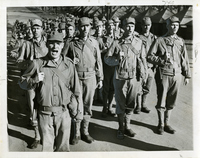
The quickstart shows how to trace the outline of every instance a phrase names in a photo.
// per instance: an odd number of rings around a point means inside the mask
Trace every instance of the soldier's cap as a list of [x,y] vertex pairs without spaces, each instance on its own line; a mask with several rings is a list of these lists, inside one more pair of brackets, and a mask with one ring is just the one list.
[[79,26],[90,25],[91,25],[91,19],[90,19],[87,17],[83,17],[79,19]]
[[107,21],[107,20],[104,15],[102,18],[102,21]]
[[67,27],[72,26],[75,28],[75,23],[71,21],[72,22],[68,22],[67,25],[66,23]]
[[66,23],[63,22],[59,23],[58,27],[60,30],[64,30],[66,25],[64,24]]
[[133,23],[131,24],[133,24],[137,23],[136,22],[134,18],[133,17],[129,17],[125,19],[125,25]]
[[42,21],[39,19],[35,19],[31,21],[31,25],[32,27],[35,26],[41,26],[42,28],[43,24]]
[[50,35],[48,39],[48,41],[56,41],[63,42],[63,34],[58,32],[59,31],[53,31]]
[[99,20],[95,22],[95,26],[102,26],[103,24],[104,23],[100,20]]
[[109,24],[113,24],[115,22],[111,19],[107,21],[108,26]]
[[118,17],[113,17],[114,24],[115,23],[119,23],[120,21]]
[[31,27],[31,22],[29,20],[26,25],[26,29],[27,28]]
[[151,25],[152,23],[151,18],[149,17],[145,17],[143,18],[141,23],[144,25]]
[[58,28],[58,23],[56,22],[52,22],[52,27],[54,28]]
[[180,22],[179,18],[175,16],[170,16],[172,17],[168,18],[166,22],[167,22],[167,24],[178,22],[179,24]]

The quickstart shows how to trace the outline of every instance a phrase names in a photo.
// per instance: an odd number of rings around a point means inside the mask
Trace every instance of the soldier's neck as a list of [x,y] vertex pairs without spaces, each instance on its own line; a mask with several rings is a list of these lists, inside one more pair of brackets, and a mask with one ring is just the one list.
[[39,43],[41,41],[42,37],[41,36],[39,37],[34,38],[35,41]]

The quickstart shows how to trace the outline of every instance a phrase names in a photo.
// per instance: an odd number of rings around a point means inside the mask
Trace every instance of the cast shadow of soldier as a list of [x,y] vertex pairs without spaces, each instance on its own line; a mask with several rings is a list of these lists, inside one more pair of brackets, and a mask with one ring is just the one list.
[[[125,136],[126,137],[122,140],[120,140],[116,138],[117,130],[109,127],[107,127],[97,124],[91,122],[90,124],[89,131],[93,131],[91,132],[91,136],[96,140],[99,141],[103,141],[121,145],[124,146],[140,150],[147,151],[174,151],[179,149],[163,146],[137,140],[136,139]],[[156,132],[156,126],[137,121],[131,120],[131,124],[132,124],[145,127],[151,129],[155,134]],[[93,111],[93,118],[96,119],[102,119],[101,116],[101,112],[95,111]],[[108,117],[103,120],[112,121],[116,121],[117,123],[117,118],[112,117]],[[136,136],[137,138],[137,135]]]

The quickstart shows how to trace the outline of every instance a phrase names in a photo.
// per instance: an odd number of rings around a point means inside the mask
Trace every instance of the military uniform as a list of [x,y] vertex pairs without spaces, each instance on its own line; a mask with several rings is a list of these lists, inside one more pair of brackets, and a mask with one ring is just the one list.
[[[88,130],[90,119],[92,115],[92,107],[93,99],[96,87],[98,81],[98,83],[103,80],[103,76],[102,65],[101,56],[98,43],[94,38],[88,35],[87,40],[85,41],[81,38],[76,39],[71,42],[69,48],[67,55],[69,57],[75,62],[77,72],[79,77],[83,98],[84,112],[82,128],[81,128],[83,140],[85,138],[88,143],[92,143],[92,139],[88,139],[90,136]],[[84,17],[80,19],[79,20],[79,26],[81,26],[90,25],[90,21],[88,17]]]
[[[116,113],[118,114],[118,118],[119,128],[117,136],[119,139],[123,139],[124,125],[123,127],[124,120],[125,122],[125,133],[130,136],[132,137],[136,134],[130,129],[130,124],[131,114],[135,106],[136,99],[138,91],[139,84],[140,78],[145,76],[144,64],[143,64],[145,51],[145,48],[142,42],[138,37],[133,34],[131,38],[128,38],[124,37],[119,40],[114,41],[107,54],[106,53],[107,60],[105,57],[105,61],[106,60],[112,61],[110,65],[113,66],[115,65],[114,84],[115,91],[116,109]],[[127,18],[126,21],[126,25],[130,24],[135,25],[135,19],[133,18]]]
[[[163,125],[165,131],[173,134],[176,131],[170,127],[169,124],[170,115],[172,110],[176,105],[179,91],[179,86],[180,88],[182,78],[181,73],[186,79],[191,78],[191,74],[190,70],[188,57],[186,47],[183,39],[179,37],[175,34],[173,36],[168,33],[166,35],[157,39],[156,40],[153,44],[151,48],[147,57],[149,62],[157,66],[156,71],[155,80],[156,78],[157,90],[157,101],[156,110],[157,108],[159,122],[158,127],[158,133],[161,134],[163,133]],[[180,23],[180,22],[178,18],[174,16],[170,18],[168,23]]]
[[[135,110],[134,109],[134,113],[138,114],[139,112],[140,114],[140,110],[143,112],[147,113],[151,112],[150,111],[147,106],[146,102],[148,94],[150,93],[150,89],[151,89],[154,78],[154,74],[153,69],[154,69],[153,64],[147,62],[147,66],[146,79],[145,78],[144,82],[141,82],[141,86],[138,95],[137,102],[137,106]],[[155,40],[158,37],[149,32],[148,35],[144,33],[140,35],[140,38],[143,42],[145,46],[146,50],[146,57],[151,45]],[[148,17],[144,17],[142,20],[142,24],[144,28],[144,25],[148,25],[148,27],[151,27],[152,23],[150,18]]]
[[[43,35],[40,42],[37,42],[34,38],[29,41],[25,41],[22,46],[20,50],[20,55],[17,60],[19,61],[18,65],[22,70],[23,68],[23,72],[26,70],[29,65],[30,61],[33,61],[34,59],[38,59],[45,56],[48,52],[48,50],[46,46],[46,39]],[[34,107],[34,99],[36,94],[34,89],[30,89],[28,90],[27,91],[27,96],[28,104],[30,108],[31,113],[30,115],[31,125],[34,126],[35,130],[35,140],[39,141],[40,140],[40,136],[38,130],[38,122],[36,116],[37,118],[37,111]],[[33,20],[31,25],[33,26],[35,25],[42,26],[42,22],[38,19],[34,19],[36,20]]]
[[[39,121],[39,125],[40,133],[42,140],[42,151],[70,151],[69,146],[69,141],[71,125],[71,119],[70,115],[75,118],[78,116],[78,112],[82,106],[81,93],[78,76],[74,65],[72,61],[66,57],[60,56],[58,61],[54,61],[48,56],[41,59],[34,60],[22,76],[22,80],[27,80],[27,87],[33,87],[37,84],[37,94],[36,98],[38,105]],[[44,80],[37,83],[35,78],[35,74],[43,71],[44,75]],[[52,35],[49,40],[55,41],[62,41],[62,34],[60,34],[59,37]],[[77,104],[69,104],[74,102],[74,98]]]

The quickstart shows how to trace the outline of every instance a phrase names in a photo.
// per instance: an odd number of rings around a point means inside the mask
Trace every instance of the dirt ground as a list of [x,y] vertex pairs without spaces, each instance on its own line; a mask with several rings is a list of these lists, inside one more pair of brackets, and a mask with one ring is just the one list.
[[[116,129],[118,128],[117,117],[112,117],[102,118],[101,115],[102,105],[93,104],[93,115],[89,129],[91,135],[96,141],[90,145],[80,140],[79,144],[70,146],[71,152],[92,151],[108,152],[115,151],[172,151],[176,152],[181,151],[193,151],[193,124],[192,81],[186,86],[181,86],[178,104],[173,111],[171,121],[171,125],[178,131],[174,135],[166,133],[162,135],[156,134],[157,119],[157,115],[155,107],[157,99],[156,98],[156,94],[155,83],[154,83],[151,94],[148,98],[148,106],[151,111],[149,114],[141,113],[137,115],[135,114],[132,115],[131,126],[137,135],[133,138],[127,137],[123,140],[118,140],[116,137]],[[25,96],[25,91],[20,89],[17,83],[20,75],[20,71],[15,64],[15,61],[7,56],[7,69],[8,77],[7,84],[8,103],[7,101],[8,114],[7,112],[8,120],[8,132],[9,152],[15,152],[19,151],[26,152],[40,152],[42,147],[40,144],[37,149],[30,149],[29,147],[34,135],[33,129],[28,127],[28,108]],[[17,18],[25,21],[29,18],[35,18],[39,17],[41,13],[32,12],[26,8],[9,8],[7,13],[8,17],[8,22],[12,24]],[[115,107],[115,101],[113,101],[113,110]],[[191,62],[193,57],[189,54]],[[8,31],[8,42],[10,35]],[[191,50],[189,52],[191,55]],[[191,67],[192,69],[192,62]]]

